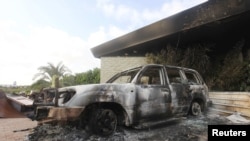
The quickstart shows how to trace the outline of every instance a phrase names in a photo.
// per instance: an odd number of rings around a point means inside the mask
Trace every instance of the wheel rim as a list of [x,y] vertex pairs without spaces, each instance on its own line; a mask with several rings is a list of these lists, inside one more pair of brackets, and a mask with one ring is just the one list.
[[112,110],[106,109],[104,110],[102,110],[98,113],[96,121],[96,127],[98,134],[103,135],[108,135],[114,132],[116,128],[117,122],[117,118],[115,114]]
[[193,102],[192,107],[192,114],[196,116],[200,115],[201,111],[201,107],[199,103],[197,102]]

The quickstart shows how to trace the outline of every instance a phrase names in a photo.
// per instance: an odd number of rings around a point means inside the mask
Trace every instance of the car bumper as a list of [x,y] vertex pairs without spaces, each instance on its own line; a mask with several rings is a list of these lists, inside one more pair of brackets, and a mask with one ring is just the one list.
[[45,106],[41,106],[43,107],[38,107],[36,113],[36,119],[38,120],[51,119],[59,121],[70,121],[77,120],[80,116],[84,109],[84,107],[63,107]]

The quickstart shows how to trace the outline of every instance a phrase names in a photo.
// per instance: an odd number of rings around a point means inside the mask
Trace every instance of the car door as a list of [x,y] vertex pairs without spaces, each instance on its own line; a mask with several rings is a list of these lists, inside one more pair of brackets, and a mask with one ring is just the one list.
[[161,115],[164,116],[168,115],[170,111],[170,107],[171,99],[170,90],[168,86],[169,85],[166,85],[165,69],[163,67],[155,66],[151,66],[144,69],[139,76],[137,82],[137,111],[137,117],[140,119],[150,118],[154,118]]
[[198,74],[198,73],[193,71],[187,70],[183,70],[183,72],[185,75],[185,79],[186,79],[188,84],[190,85],[190,89],[197,92],[198,93],[204,93],[200,90],[205,90],[206,84],[205,86],[202,79]]
[[187,114],[189,109],[190,103],[192,99],[192,97],[190,93],[190,86],[185,82],[185,78],[181,69],[177,68],[166,68],[167,72],[167,76],[169,81],[169,86],[171,90],[171,98],[172,98],[171,102],[172,111],[173,115],[179,115],[181,116]]
[[185,73],[185,78],[187,82],[190,87],[190,94],[191,94],[193,98],[199,97],[200,98],[204,100],[202,101],[206,101],[207,96],[206,94],[208,93],[208,89],[202,78],[199,74],[198,72],[189,70],[187,69],[188,70],[183,70],[184,75]]

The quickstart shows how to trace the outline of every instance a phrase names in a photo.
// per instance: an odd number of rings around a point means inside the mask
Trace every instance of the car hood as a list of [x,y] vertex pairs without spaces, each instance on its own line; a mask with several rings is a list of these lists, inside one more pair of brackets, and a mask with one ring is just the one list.
[[73,90],[76,92],[74,96],[67,102],[63,104],[60,105],[62,106],[84,106],[92,102],[98,102],[115,101],[122,100],[122,98],[124,98],[126,94],[133,93],[135,92],[135,85],[130,83],[122,84],[118,84],[104,83],[102,84],[94,84],[80,85],[67,87],[61,88],[60,87],[59,92],[62,91]]

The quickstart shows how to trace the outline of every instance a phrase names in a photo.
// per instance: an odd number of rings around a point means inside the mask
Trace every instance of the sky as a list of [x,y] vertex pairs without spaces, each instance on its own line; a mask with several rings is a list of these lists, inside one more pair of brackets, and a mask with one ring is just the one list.
[[56,65],[61,62],[71,70],[72,74],[84,72],[96,68],[100,68],[100,59],[93,56],[91,49],[96,46],[143,27],[187,9],[199,4],[204,3],[206,0],[129,0],[40,0],[0,0],[0,85],[12,85],[16,82],[16,85],[30,85],[37,80],[33,80],[35,74],[39,73],[38,68],[41,66],[45,66],[49,63]]

